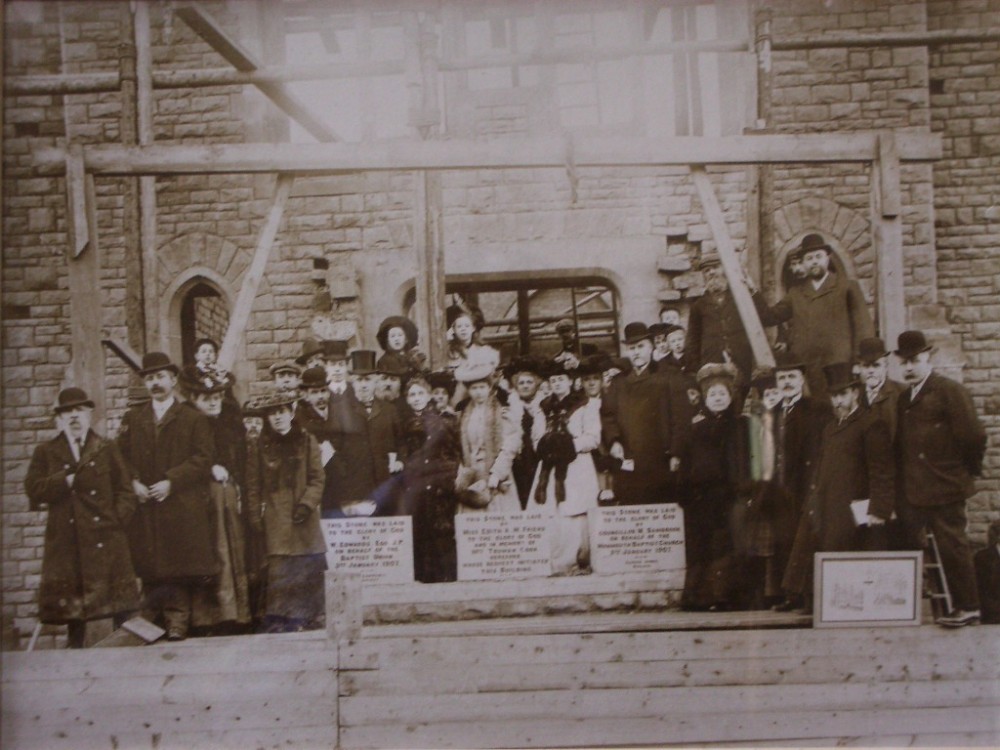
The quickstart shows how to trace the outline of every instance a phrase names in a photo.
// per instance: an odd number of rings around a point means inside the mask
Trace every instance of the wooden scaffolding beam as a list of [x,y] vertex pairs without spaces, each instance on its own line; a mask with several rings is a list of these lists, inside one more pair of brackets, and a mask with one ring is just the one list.
[[900,164],[894,135],[891,131],[880,135],[878,157],[872,167],[871,181],[873,220],[872,240],[874,245],[877,269],[877,310],[879,331],[883,339],[891,345],[907,326],[905,299],[903,252],[902,206],[900,178]]
[[[223,144],[209,145],[93,146],[83,149],[87,171],[99,175],[199,174],[270,172],[321,173],[337,172],[566,167],[568,153],[575,167],[608,166],[640,167],[772,163],[872,162],[876,157],[878,132],[714,137],[616,138],[531,138],[507,141],[450,140],[446,141],[328,144]],[[942,146],[939,134],[900,132],[894,137],[900,161],[941,159]],[[32,157],[40,173],[57,173],[65,167],[65,149],[38,149]]]

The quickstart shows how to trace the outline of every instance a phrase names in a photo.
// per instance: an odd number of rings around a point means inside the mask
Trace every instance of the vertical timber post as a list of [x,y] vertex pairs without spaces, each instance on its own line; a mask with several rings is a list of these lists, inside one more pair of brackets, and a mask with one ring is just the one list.
[[885,131],[878,134],[877,151],[871,170],[871,180],[875,253],[877,269],[877,307],[879,332],[891,349],[899,334],[906,328],[906,313],[904,279],[901,187],[900,182],[900,164],[894,131]]

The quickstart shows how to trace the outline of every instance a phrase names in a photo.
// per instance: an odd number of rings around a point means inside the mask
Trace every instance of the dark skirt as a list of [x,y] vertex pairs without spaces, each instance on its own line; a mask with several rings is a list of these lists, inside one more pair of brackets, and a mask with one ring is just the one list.
[[322,623],[325,612],[325,588],[324,573],[328,568],[325,554],[292,556],[276,555],[268,556],[268,567],[266,597],[266,615],[300,622],[306,625]]

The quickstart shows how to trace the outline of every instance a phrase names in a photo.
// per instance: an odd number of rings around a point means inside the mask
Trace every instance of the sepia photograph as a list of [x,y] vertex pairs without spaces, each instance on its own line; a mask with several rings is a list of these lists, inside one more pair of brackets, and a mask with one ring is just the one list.
[[2,0],[0,358],[0,745],[9,750],[1000,746],[1000,456],[1000,0]]

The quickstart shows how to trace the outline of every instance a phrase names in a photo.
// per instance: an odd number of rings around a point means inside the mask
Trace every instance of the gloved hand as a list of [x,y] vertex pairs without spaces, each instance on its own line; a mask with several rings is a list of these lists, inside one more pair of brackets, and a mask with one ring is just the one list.
[[297,525],[305,522],[309,517],[312,511],[312,509],[307,505],[300,503],[294,507],[292,518],[292,522]]

